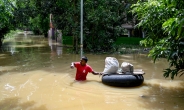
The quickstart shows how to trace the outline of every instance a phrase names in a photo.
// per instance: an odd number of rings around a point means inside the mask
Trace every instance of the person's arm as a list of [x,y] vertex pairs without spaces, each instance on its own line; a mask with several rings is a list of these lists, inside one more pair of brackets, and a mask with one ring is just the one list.
[[103,73],[92,71],[91,73],[95,75],[103,75]]

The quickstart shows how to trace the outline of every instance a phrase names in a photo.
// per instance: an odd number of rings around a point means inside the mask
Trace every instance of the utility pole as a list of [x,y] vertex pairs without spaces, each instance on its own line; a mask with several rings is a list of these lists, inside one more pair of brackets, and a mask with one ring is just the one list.
[[81,55],[81,59],[83,55],[83,0],[81,0],[81,34],[80,32],[81,40],[81,45],[80,43],[81,53],[80,51]]

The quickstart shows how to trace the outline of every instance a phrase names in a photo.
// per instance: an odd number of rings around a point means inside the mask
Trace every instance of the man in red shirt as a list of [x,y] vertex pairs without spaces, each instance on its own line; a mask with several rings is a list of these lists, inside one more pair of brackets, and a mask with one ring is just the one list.
[[86,80],[86,77],[89,72],[95,75],[102,75],[102,73],[99,73],[92,70],[94,69],[90,68],[92,67],[87,64],[88,58],[84,56],[84,57],[81,58],[80,62],[72,62],[71,64],[71,68],[75,68],[74,67],[77,69],[76,74],[76,75],[75,79],[78,80]]

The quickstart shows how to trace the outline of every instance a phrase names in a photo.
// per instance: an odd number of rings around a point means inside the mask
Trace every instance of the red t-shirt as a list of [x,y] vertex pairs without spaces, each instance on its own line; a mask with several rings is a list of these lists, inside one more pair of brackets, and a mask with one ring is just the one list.
[[87,77],[88,72],[92,72],[93,70],[90,66],[86,64],[87,65],[83,66],[79,63],[81,62],[75,62],[74,64],[77,69],[76,74],[76,75],[75,79],[78,80],[86,80],[86,75]]

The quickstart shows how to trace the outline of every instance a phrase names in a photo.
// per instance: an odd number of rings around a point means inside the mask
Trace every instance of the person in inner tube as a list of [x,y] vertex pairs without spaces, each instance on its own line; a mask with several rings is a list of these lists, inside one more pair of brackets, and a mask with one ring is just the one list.
[[86,80],[86,77],[88,73],[91,73],[95,75],[101,75],[104,73],[95,72],[90,65],[87,64],[88,58],[85,56],[83,56],[80,61],[81,62],[72,62],[71,64],[71,68],[75,68],[74,67],[77,69],[76,72],[75,80],[79,80],[82,81]]

